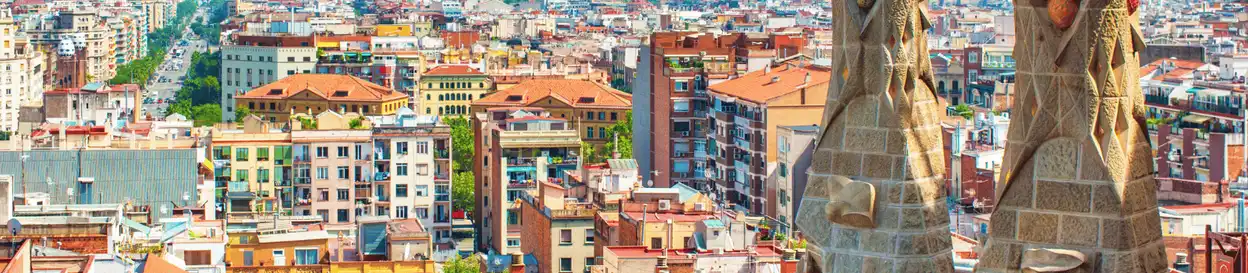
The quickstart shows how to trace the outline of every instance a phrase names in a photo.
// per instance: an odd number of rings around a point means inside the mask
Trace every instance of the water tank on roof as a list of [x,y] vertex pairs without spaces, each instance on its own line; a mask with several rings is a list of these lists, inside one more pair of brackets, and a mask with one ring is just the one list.
[[64,39],[59,42],[58,49],[58,55],[67,56],[74,55],[76,48],[74,42],[68,39]]

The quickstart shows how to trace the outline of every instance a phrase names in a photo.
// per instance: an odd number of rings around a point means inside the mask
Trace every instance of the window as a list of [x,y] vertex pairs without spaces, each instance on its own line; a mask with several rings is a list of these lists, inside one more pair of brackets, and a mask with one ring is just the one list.
[[260,183],[265,183],[269,182],[271,177],[270,172],[270,170],[262,168],[261,168],[257,170],[257,181]]
[[399,163],[397,164],[396,165],[396,170],[395,175],[398,176],[407,176],[408,174],[408,164],[406,163]]
[[186,250],[184,253],[184,257],[186,265],[190,266],[207,265],[211,265],[211,251],[207,250]]
[[325,189],[323,188],[318,190],[319,192],[319,197],[318,201],[328,201],[329,199],[329,194],[328,189]]
[[310,265],[319,263],[319,255],[317,249],[295,249],[295,265]]
[[590,271],[590,266],[594,265],[595,263],[595,257],[586,257],[585,260],[585,271],[588,272]]
[[397,142],[396,145],[396,149],[397,153],[403,155],[408,154],[408,143],[406,142]]
[[594,115],[593,112],[586,112],[585,115],[585,119],[588,120],[593,120]]
[[328,179],[328,167],[317,167],[317,179]]
[[236,148],[235,159],[237,161],[248,161],[250,157],[249,156],[249,149],[247,148]]
[[429,143],[427,142],[417,142],[416,145],[416,153],[419,154],[428,154],[429,152]]
[[617,114],[616,112],[612,112],[611,114],[610,112],[610,120],[614,121],[617,120],[618,116],[617,118]]
[[675,92],[687,92],[689,88],[689,83],[686,81],[676,81],[674,85],[675,89]]
[[588,139],[592,139],[594,136],[594,131],[593,127],[587,127],[586,130],[586,138]]
[[322,222],[328,222],[329,220],[329,210],[325,209],[321,209],[323,210],[317,210],[317,215],[321,217],[322,218]]
[[781,178],[787,177],[787,163],[781,162],[778,169],[779,175]]
[[349,220],[350,214],[348,209],[338,209],[337,212],[337,221],[340,222],[349,222]]
[[967,71],[968,75],[968,82],[973,82],[977,80],[978,80],[979,75],[978,70],[974,69],[970,69]]
[[423,197],[428,196],[428,186],[426,185],[416,185],[414,188],[414,195],[419,197]]
[[560,258],[560,272],[571,272],[572,270],[572,259],[570,258]]
[[419,218],[428,218],[428,208],[416,208],[415,211],[416,217]]
[[269,148],[257,148],[257,161],[268,161],[269,159]]
[[249,181],[248,177],[249,171],[250,170],[240,169],[241,170],[236,170],[235,173],[234,181]]
[[408,197],[408,185],[402,184],[397,184],[395,187],[395,196],[398,197]]
[[508,239],[507,242],[507,246],[510,247],[519,247],[520,245],[520,240],[518,239]]
[[653,249],[661,249],[662,247],[662,239],[659,237],[652,237],[651,239],[651,243],[650,248]]
[[598,112],[598,120],[605,120],[606,118],[606,113],[604,112]]
[[560,230],[560,244],[563,245],[571,244],[572,242],[572,230],[568,229],[564,229]]
[[395,212],[395,217],[399,219],[404,219],[408,218],[408,207],[406,206],[397,206]]
[[673,104],[673,111],[678,112],[689,112],[690,108],[690,102],[688,101],[675,101]]
[[975,52],[970,52],[972,53],[967,55],[969,63],[977,63],[978,61],[978,54]]
[[340,146],[342,147],[337,147],[337,157],[340,158],[347,158],[349,154],[348,149],[349,151],[348,147],[344,146]]
[[598,134],[600,138],[605,138],[609,137],[606,135],[605,127],[599,127],[598,130]]
[[317,158],[328,158],[328,147],[316,147],[316,154]]
[[585,232],[585,243],[588,244],[593,244],[595,236],[595,234],[594,229],[586,229]]
[[338,178],[339,179],[348,179],[349,175],[349,168],[346,166],[340,166],[337,168]]
[[350,199],[350,194],[348,189],[337,189],[337,200],[340,201],[345,201]]

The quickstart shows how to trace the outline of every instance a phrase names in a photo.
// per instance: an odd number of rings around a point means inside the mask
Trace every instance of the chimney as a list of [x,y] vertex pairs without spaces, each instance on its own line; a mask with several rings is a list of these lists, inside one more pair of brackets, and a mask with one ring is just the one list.
[[1173,268],[1178,271],[1186,273],[1191,273],[1191,264],[1187,260],[1188,254],[1179,252],[1175,254],[1175,261],[1172,267]]
[[669,272],[667,261],[667,254],[665,250],[664,253],[656,258],[656,273],[665,273]]
[[525,272],[525,266],[523,262],[523,255],[519,252],[514,252],[510,255],[512,260],[509,268],[509,272],[516,272],[520,273]]
[[771,65],[769,64],[764,67],[764,74],[769,74],[771,71]]
[[808,72],[807,72],[804,77],[803,82],[805,84],[809,84],[811,80],[811,74]]

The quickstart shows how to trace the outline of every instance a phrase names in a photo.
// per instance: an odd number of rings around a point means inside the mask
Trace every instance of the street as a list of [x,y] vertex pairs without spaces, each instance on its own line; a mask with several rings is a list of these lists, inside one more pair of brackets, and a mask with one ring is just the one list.
[[[183,86],[180,78],[186,75],[191,64],[191,57],[194,52],[204,52],[208,45],[204,40],[194,36],[188,25],[183,30],[180,39],[172,44],[166,53],[165,60],[149,79],[144,97],[150,100],[150,104],[146,99],[143,108],[145,113],[150,113],[156,117],[162,117],[166,115],[165,111],[169,104],[167,100],[176,96],[176,92]],[[196,12],[192,21],[201,20],[206,20],[209,7],[201,7]],[[180,56],[174,52],[180,49],[185,50]],[[185,40],[186,44],[182,45]]]

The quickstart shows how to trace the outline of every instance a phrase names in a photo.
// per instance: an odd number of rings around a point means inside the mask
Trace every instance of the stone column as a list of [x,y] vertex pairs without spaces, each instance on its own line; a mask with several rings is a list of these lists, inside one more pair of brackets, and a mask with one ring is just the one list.
[[977,272],[1167,272],[1167,261],[1161,237],[1151,150],[1144,122],[1146,108],[1138,80],[1138,53],[1143,47],[1135,11],[1139,1],[1129,0],[1016,0],[1017,43],[1016,47],[1018,99],[1013,108],[1002,175],[997,188],[998,208],[991,218],[989,236],[976,269]]
[[924,31],[930,26],[925,15],[927,1],[899,0],[833,0],[833,34],[836,39],[831,68],[833,72],[821,132],[813,158],[803,202],[796,218],[796,225],[808,241],[807,254],[799,267],[802,272],[952,272],[950,233],[943,178],[944,163],[939,119],[944,116],[943,107],[937,102]]

